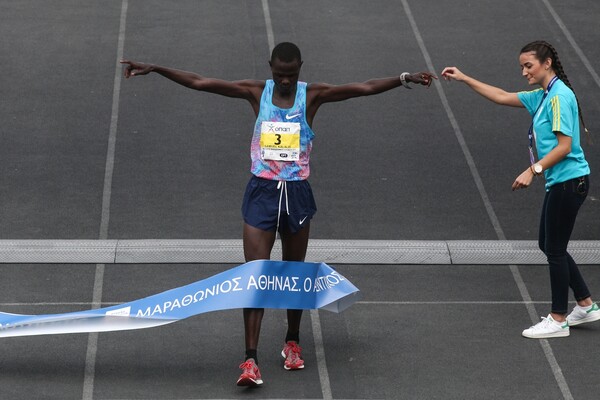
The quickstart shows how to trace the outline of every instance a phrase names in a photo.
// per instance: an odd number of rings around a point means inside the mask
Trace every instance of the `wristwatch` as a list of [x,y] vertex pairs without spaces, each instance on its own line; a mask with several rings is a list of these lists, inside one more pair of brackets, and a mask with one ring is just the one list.
[[400,75],[400,79],[401,83],[405,88],[410,89],[412,89],[411,88],[406,80],[406,77],[411,74],[407,72],[404,72]]
[[543,172],[543,168],[541,164],[537,163],[533,165],[533,170],[535,175],[539,175]]

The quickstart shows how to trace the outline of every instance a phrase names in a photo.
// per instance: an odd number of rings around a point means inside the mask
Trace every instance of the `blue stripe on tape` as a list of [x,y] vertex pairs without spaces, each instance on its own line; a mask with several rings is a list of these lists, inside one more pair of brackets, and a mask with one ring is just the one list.
[[337,312],[343,311],[358,299],[359,290],[348,280],[325,263],[258,260],[249,262],[200,281],[138,300],[106,308],[61,314],[31,315],[0,313],[0,337],[127,330],[154,327],[174,322],[206,312],[238,308],[322,309]]

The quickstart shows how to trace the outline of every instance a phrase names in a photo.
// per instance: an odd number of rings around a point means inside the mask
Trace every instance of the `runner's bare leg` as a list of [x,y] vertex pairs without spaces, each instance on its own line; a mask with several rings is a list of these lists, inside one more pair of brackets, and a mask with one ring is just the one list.
[[[270,259],[270,254],[276,238],[275,232],[266,231],[244,224],[243,231],[243,242],[244,254],[246,262],[262,259]],[[262,320],[264,313],[264,308],[244,308],[243,312],[245,332],[245,341],[246,349],[257,349]]]
[[[297,232],[293,234],[289,231],[285,232],[281,235],[282,243],[282,259],[285,261],[304,261],[306,255],[309,238],[310,227],[310,223],[306,223],[304,227]],[[288,327],[288,333],[297,334],[299,333],[302,314],[302,310],[288,309],[287,311]]]

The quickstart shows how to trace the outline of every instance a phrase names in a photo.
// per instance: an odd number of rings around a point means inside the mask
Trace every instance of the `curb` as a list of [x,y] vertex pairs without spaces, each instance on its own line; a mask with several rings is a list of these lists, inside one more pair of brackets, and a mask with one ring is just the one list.
[[[0,263],[7,264],[35,263],[48,264],[123,264],[244,263],[242,241],[237,239],[196,240],[160,239],[125,240],[75,240],[0,240]],[[341,240],[311,239],[309,245],[306,260],[337,264],[445,264],[466,265],[547,264],[545,256],[539,249],[536,241],[463,240],[449,241],[371,240]],[[569,251],[579,264],[600,264],[600,241],[570,241]],[[273,259],[281,258],[281,245],[277,240],[272,253]]]

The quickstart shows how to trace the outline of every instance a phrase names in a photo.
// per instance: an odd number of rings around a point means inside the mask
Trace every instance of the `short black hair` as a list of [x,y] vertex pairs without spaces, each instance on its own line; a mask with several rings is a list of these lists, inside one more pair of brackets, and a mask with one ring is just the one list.
[[301,53],[299,48],[294,44],[290,42],[283,42],[276,45],[273,50],[271,56],[271,63],[276,59],[285,62],[292,62],[296,60],[299,62],[302,62]]

